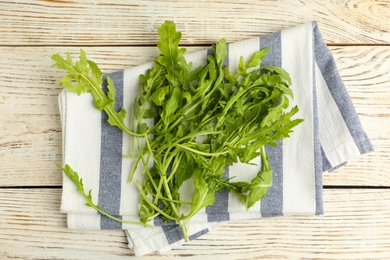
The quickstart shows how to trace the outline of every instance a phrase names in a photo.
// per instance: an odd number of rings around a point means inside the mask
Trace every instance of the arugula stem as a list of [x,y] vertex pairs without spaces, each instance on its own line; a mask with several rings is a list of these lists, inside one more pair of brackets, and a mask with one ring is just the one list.
[[140,194],[145,201],[155,210],[166,218],[170,220],[172,220],[176,221],[178,219],[169,215],[164,212],[151,201],[150,200],[147,196],[143,191],[141,186],[138,181],[136,184],[137,188],[138,187]]
[[134,164],[128,178],[127,183],[133,182],[132,181],[135,174],[135,172],[138,166],[139,161],[141,160],[142,156],[139,156],[134,163]]
[[194,138],[198,136],[203,136],[213,134],[218,134],[223,132],[221,131],[214,131],[210,130],[206,130],[204,131],[194,132],[194,133],[186,135],[186,136],[179,139],[174,143],[179,143],[185,141],[185,140]]
[[264,171],[268,171],[272,169],[270,168],[267,155],[266,156],[265,146],[262,146],[260,149],[261,156],[263,164],[264,170]]
[[167,180],[166,175],[163,175],[161,179],[162,179],[164,188],[167,195],[170,201],[171,202],[169,202],[173,212],[176,216],[178,219],[180,216],[180,215],[175,204],[172,202],[175,200],[173,200],[171,192],[169,187],[168,184]]
[[189,242],[189,237],[187,229],[184,223],[180,220],[177,221],[177,222],[181,229],[184,237],[185,242]]
[[212,153],[203,152],[186,146],[181,144],[176,144],[175,146],[179,147],[186,150],[190,151],[197,154],[210,157],[214,157],[229,153],[230,152],[226,150],[224,151]]
[[154,200],[154,204],[157,204],[160,197],[162,197],[161,193],[161,189],[163,185],[163,182],[162,178],[161,179],[160,177],[159,184],[156,190],[156,194]]
[[[119,128],[131,136],[138,137],[144,137],[145,134],[140,134],[132,131],[128,128],[121,122],[118,120],[116,120],[116,124],[117,123]],[[110,117],[116,118],[116,117],[112,110],[108,109],[103,109],[108,115]]]
[[103,215],[112,219],[126,224],[139,225],[146,227],[153,227],[145,223],[132,221],[130,221],[124,220],[116,217],[106,212],[99,207],[101,206],[94,204],[92,198],[91,191],[90,189],[89,194],[86,193],[82,180],[79,176],[77,172],[73,171],[73,170],[69,165],[65,165],[65,167],[63,167],[57,163],[57,167],[61,169],[68,177],[74,184],[77,188],[77,189],[85,199],[87,201],[86,205],[93,208]]
[[[146,171],[147,175],[147,176],[152,184],[155,191],[156,189],[156,192],[158,188],[156,183],[152,177],[149,170]],[[154,193],[153,196],[156,196]]]
[[[160,196],[159,199],[167,202],[171,202],[181,204],[192,205],[192,202],[188,201],[184,201],[171,199],[164,197]],[[156,195],[156,194],[152,192],[149,188],[146,187],[146,188],[150,195],[152,195],[154,198]]]
[[140,222],[130,221],[124,220],[111,215],[108,213],[104,211],[99,207],[95,205],[93,208],[103,215],[112,219],[119,222],[126,224],[136,225],[140,225],[146,227],[152,228],[154,227],[145,223]]
[[[128,183],[130,183],[132,180],[134,176],[135,172],[138,167],[139,161],[142,161],[143,165],[144,165],[142,173],[143,174],[147,171],[148,167],[149,157],[154,155],[151,153],[149,153],[145,161],[144,155],[146,155],[142,153],[142,149],[141,147],[139,138],[136,138],[137,142],[137,146],[139,154],[135,161],[131,171],[128,179]],[[148,145],[148,139],[146,133],[145,136],[145,141]]]
[[181,159],[182,161],[183,153],[179,153],[179,155],[175,156],[174,159],[171,171],[167,179],[168,182],[171,182],[174,175],[175,175],[177,169],[178,169]]

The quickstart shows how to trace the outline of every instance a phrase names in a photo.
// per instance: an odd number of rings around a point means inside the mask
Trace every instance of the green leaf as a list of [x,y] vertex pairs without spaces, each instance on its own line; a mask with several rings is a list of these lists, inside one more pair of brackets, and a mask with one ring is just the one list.
[[237,76],[245,76],[246,74],[247,68],[246,63],[243,57],[241,56],[239,60],[239,62]]
[[115,88],[114,83],[110,77],[108,75],[107,78],[107,99],[113,102],[115,101],[116,95],[115,97],[116,93],[116,92]]
[[187,71],[191,66],[186,63],[183,55],[187,49],[178,47],[180,42],[181,37],[181,33],[176,31],[176,26],[174,22],[167,21],[162,24],[158,31],[160,39],[157,45],[162,55],[156,57],[155,61],[157,62],[165,68],[167,73],[166,76],[172,86],[178,86],[183,81],[182,79],[187,77],[181,71]]
[[158,116],[159,115],[159,111],[157,107],[158,106],[156,106],[152,104],[151,103],[151,108],[149,109],[145,109],[143,115],[142,119],[143,118],[145,119],[150,118],[154,118]]
[[106,216],[116,221],[117,221],[128,224],[135,225],[140,225],[146,227],[152,227],[142,222],[128,221],[120,219],[112,215],[101,209],[101,207],[93,202],[92,195],[92,190],[90,190],[86,193],[83,182],[82,181],[82,177],[81,179],[76,171],[74,171],[67,163],[64,167],[60,166],[62,165],[56,164],[58,168],[60,168],[65,174],[73,183],[76,186],[76,190],[83,196],[86,201],[85,205],[95,209],[97,211],[101,214]]
[[267,70],[271,72],[276,73],[282,76],[282,79],[289,85],[293,84],[292,83],[291,79],[288,72],[283,69],[283,68],[276,66],[266,66],[262,67],[263,70]]
[[76,94],[80,95],[83,93],[89,92],[88,91],[88,86],[82,82],[80,83],[75,82],[74,80],[74,76],[70,74],[68,74],[61,78],[59,82],[60,84],[61,85],[71,92],[78,93]]
[[239,160],[243,163],[247,163],[249,164],[252,160],[260,155],[259,148],[260,147],[258,143],[255,141],[246,146],[242,155]]
[[244,191],[249,191],[249,192],[246,198],[245,205],[248,210],[251,207],[258,201],[265,196],[266,192],[268,189],[272,184],[272,171],[260,171],[257,175],[244,189]]
[[164,56],[173,58],[178,57],[180,51],[178,47],[182,36],[181,32],[177,32],[175,23],[170,21],[165,21],[158,30],[158,34],[160,39],[157,45],[163,57]]
[[126,111],[123,107],[117,112],[114,107],[115,101],[115,87],[113,82],[110,77],[107,77],[107,87],[108,91],[106,95],[102,88],[102,73],[96,64],[92,61],[88,60],[85,51],[81,48],[79,59],[74,65],[71,56],[68,52],[66,60],[58,54],[54,54],[51,59],[55,62],[53,66],[67,71],[67,74],[60,80],[60,84],[71,92],[75,92],[79,95],[86,92],[90,93],[94,99],[94,104],[96,108],[107,113],[109,124],[116,126],[128,134],[134,136],[138,137],[142,136],[127,128],[124,123],[124,119],[126,115]]
[[158,106],[163,106],[165,102],[166,96],[170,95],[169,94],[169,86],[163,86],[165,87],[158,88],[150,97],[153,102]]
[[277,121],[274,125],[274,134],[273,138],[274,140],[278,140],[289,137],[289,135],[292,131],[292,129],[304,121],[303,119],[297,119],[291,120],[292,116],[294,116],[299,110],[297,106],[295,106],[288,112],[282,115],[278,122]]
[[224,69],[224,63],[228,53],[227,50],[227,43],[225,38],[222,38],[214,47],[214,53],[217,65],[220,70]]
[[89,83],[89,79],[88,74],[91,71],[86,60],[86,56],[85,51],[81,49],[80,52],[79,58],[81,59],[74,64],[73,63],[70,53],[67,53],[67,57],[65,60],[61,55],[57,54],[52,55],[52,60],[55,62],[52,67],[57,67],[64,70],[68,71],[68,74],[63,77],[60,81],[61,86],[62,85],[70,91],[75,92],[79,95],[83,93],[91,91],[91,87]]
[[270,126],[282,116],[283,112],[283,108],[285,107],[285,103],[288,102],[288,99],[283,96],[282,96],[280,101],[278,105],[274,107],[269,108],[268,110],[268,114],[265,116],[260,125],[261,127]]
[[209,192],[209,189],[208,184],[204,179],[202,175],[202,173],[199,169],[195,169],[194,174],[194,180],[195,188],[192,199],[192,205],[190,211],[186,217],[187,218],[189,218],[193,216],[200,210],[205,207],[213,205],[215,200],[215,191],[213,191]]
[[[113,82],[111,78],[109,77],[107,77],[107,90],[108,88],[107,94],[108,95],[101,99],[99,97],[95,97],[94,103],[95,107],[101,111],[105,109],[111,104],[113,105],[112,108],[113,109],[115,101],[115,87]],[[101,71],[99,74],[99,72],[96,74],[101,76]],[[100,71],[98,68],[96,69]]]
[[262,59],[266,56],[270,49],[271,48],[265,48],[261,50],[256,52],[257,53],[253,54],[247,65],[248,68],[256,67],[261,65],[262,61]]
[[176,173],[175,185],[177,189],[181,187],[181,186],[184,182],[192,177],[194,168],[195,168],[196,163],[193,156],[191,156],[188,152],[184,152]]
[[175,117],[175,113],[179,107],[182,97],[182,93],[180,89],[178,88],[174,88],[172,94],[167,100],[163,110],[161,114],[161,117],[165,125],[167,126],[172,122],[174,117]]
[[137,127],[137,133],[144,134],[148,131],[149,128],[148,127],[146,123],[142,122],[138,124]]
[[118,113],[115,111],[110,114],[109,113],[109,117],[107,121],[110,125],[115,126],[116,126],[119,128],[123,128],[124,124],[124,120],[126,116],[126,110],[123,108],[121,108]]

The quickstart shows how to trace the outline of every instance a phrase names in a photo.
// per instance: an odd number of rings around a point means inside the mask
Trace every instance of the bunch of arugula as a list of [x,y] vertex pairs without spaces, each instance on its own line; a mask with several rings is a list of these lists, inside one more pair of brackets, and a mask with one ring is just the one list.
[[[80,60],[74,63],[68,52],[66,60],[58,54],[52,56],[56,66],[69,72],[59,81],[65,88],[80,95],[87,92],[92,94],[96,108],[107,113],[109,124],[117,127],[133,137],[138,149],[135,166],[129,177],[130,183],[138,166],[142,168],[144,178],[143,182],[136,181],[140,194],[140,222],[132,223],[145,225],[158,215],[166,221],[176,221],[182,229],[186,242],[188,239],[189,219],[203,208],[214,204],[216,192],[224,188],[238,196],[248,209],[264,196],[267,190],[272,184],[272,173],[265,150],[265,145],[275,146],[277,141],[288,137],[294,127],[304,120],[291,118],[299,111],[296,106],[286,112],[289,106],[289,98],[294,98],[290,88],[291,80],[287,72],[280,67],[272,66],[260,66],[269,49],[259,50],[246,62],[241,56],[236,74],[231,75],[229,68],[223,64],[228,54],[225,38],[213,46],[213,54],[208,56],[206,65],[192,69],[192,63],[187,63],[184,55],[186,48],[178,48],[181,36],[173,22],[165,22],[158,30],[160,40],[157,45],[161,54],[155,58],[154,66],[140,77],[140,88],[132,109],[133,129],[128,128],[125,123],[126,113],[124,108],[118,111],[114,110],[115,98],[115,88],[112,80],[107,76],[107,91],[102,91],[102,73],[96,64],[87,58],[85,52],[81,49]],[[262,160],[262,168],[250,182],[235,182],[231,179],[224,178],[225,168],[238,162],[247,163],[260,156]],[[86,205],[94,208],[104,215],[114,218],[92,202],[91,191],[86,195],[80,176],[67,165],[62,169],[88,201]],[[192,201],[181,200],[181,186],[187,181],[192,181],[194,188]],[[156,122],[151,126],[146,122],[153,118]],[[187,225],[183,221],[188,220]]]

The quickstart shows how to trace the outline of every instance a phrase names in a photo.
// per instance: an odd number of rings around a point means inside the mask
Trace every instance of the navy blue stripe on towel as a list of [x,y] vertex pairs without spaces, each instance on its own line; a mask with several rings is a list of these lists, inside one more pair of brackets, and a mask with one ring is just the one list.
[[[316,211],[316,215],[320,215],[323,214],[322,190],[322,178],[323,168],[322,161],[323,163],[322,157],[322,153],[319,134],[319,119],[317,97],[317,92],[315,66],[315,55],[313,55],[312,76],[313,74],[313,115],[314,145],[314,149],[315,185]],[[313,41],[312,43],[313,53],[316,51],[315,46],[315,34],[313,34]],[[314,31],[314,26],[313,29]]]
[[184,237],[179,225],[175,224],[176,225],[164,225],[163,224],[162,229],[166,238],[168,242],[168,244],[172,244],[183,239],[184,239]]
[[364,131],[346,88],[340,76],[334,59],[330,51],[324,41],[320,33],[317,23],[313,21],[313,31],[315,54],[315,60],[323,77],[336,104],[342,115],[351,135],[361,154],[366,153],[373,150],[372,145]]
[[[102,112],[101,123],[101,152],[100,167],[99,190],[99,198],[98,196],[99,205],[103,210],[108,212],[113,215],[119,216],[120,212],[121,185],[122,163],[122,146],[123,132],[119,128],[109,125],[107,121],[108,117],[106,113]],[[118,110],[123,107],[123,71],[119,71],[109,75],[115,84],[116,92],[116,98],[115,109]],[[100,224],[101,229],[122,229],[122,224],[105,216],[101,215]]]
[[[266,146],[266,152],[269,158],[269,163],[271,168],[273,172],[273,182],[272,186],[268,189],[266,195],[261,201],[261,217],[268,217],[279,216],[283,215],[283,160],[282,162],[283,154],[283,141],[278,141],[276,147]],[[263,60],[262,66],[267,66],[271,65],[282,67],[281,32],[277,32],[260,38],[260,49],[271,47],[267,55]]]

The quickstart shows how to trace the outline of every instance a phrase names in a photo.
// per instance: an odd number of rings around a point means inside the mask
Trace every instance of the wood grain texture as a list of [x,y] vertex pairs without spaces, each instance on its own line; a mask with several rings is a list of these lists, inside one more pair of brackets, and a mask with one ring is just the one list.
[[[314,20],[318,21],[324,39],[331,49],[364,128],[374,144],[375,151],[363,156],[335,171],[324,175],[324,198],[325,216],[299,216],[228,222],[213,232],[163,255],[149,255],[146,259],[178,258],[195,259],[267,259],[271,258],[316,259],[390,259],[390,178],[389,173],[390,155],[390,2],[386,0],[267,0],[263,1],[249,0],[127,0],[5,0],[0,2],[0,259],[126,259],[134,254],[128,247],[124,231],[70,230],[66,228],[66,216],[60,213],[60,205],[62,176],[54,163],[61,160],[61,131],[57,97],[61,89],[57,83],[63,72],[51,68],[50,55],[70,51],[75,55],[80,47],[85,49],[91,59],[97,62],[104,72],[110,72],[151,61],[157,53],[157,29],[164,20],[174,20],[183,35],[183,43],[193,52],[224,37],[230,42],[266,34]],[[353,187],[348,189],[342,185]]]
[[[390,190],[386,189],[371,190],[363,189],[355,190],[325,189],[324,196],[325,216],[296,216],[229,222],[196,240],[163,255],[152,255],[148,257],[155,259],[160,258],[181,257],[214,259],[222,257],[227,259],[270,258],[308,258],[325,259],[379,258],[390,257],[390,209],[387,204],[390,199]],[[124,231],[86,231],[67,230],[66,225],[66,218],[64,214],[59,213],[60,201],[60,189],[1,189],[0,194],[0,259],[16,258],[23,259],[55,259],[65,257],[71,259],[120,259],[133,255],[132,251],[128,249]]]
[[[57,96],[61,89],[58,85],[59,78],[64,74],[60,71],[51,67],[51,55],[58,52],[63,54],[70,50],[75,57],[79,47],[1,47],[0,52],[0,75],[4,75],[0,80],[0,121],[3,125],[0,134],[0,186],[26,186],[61,185],[61,176],[54,163],[61,161],[61,131],[58,107]],[[388,65],[390,61],[390,49],[385,46],[345,46],[341,47],[331,47],[342,77],[347,87],[363,125],[375,147],[375,151],[359,158],[348,165],[332,173],[325,175],[324,185],[362,185],[385,186],[390,184],[390,177],[388,173],[390,142],[390,71]],[[157,53],[156,47],[86,47],[89,58],[97,62],[106,73],[151,61]],[[195,51],[201,49],[190,47],[188,51]],[[369,171],[370,178],[366,177]]]
[[385,0],[351,0],[343,1],[299,0],[262,1],[240,0],[213,1],[203,0],[194,1],[188,0],[147,1],[143,0],[124,1],[120,0],[107,1],[103,0],[69,1],[49,0],[0,1],[0,45],[138,45],[153,44],[157,41],[156,31],[160,24],[166,20],[174,20],[184,35],[183,44],[208,44],[213,43],[224,37],[231,41],[241,40],[250,36],[255,36],[272,32],[314,20],[319,21],[324,37],[328,43],[339,44],[385,44],[390,42],[390,3]]

